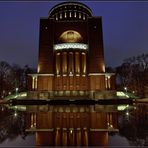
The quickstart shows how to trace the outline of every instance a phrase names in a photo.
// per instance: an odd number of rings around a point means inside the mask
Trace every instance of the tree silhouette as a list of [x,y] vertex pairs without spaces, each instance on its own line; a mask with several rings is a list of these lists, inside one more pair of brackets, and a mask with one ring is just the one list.
[[10,79],[12,70],[11,66],[6,62],[5,61],[1,61],[0,64],[0,98],[3,98],[5,95],[6,91],[10,89],[11,85]]
[[120,88],[128,87],[128,91],[133,91],[137,93],[137,95],[142,96],[146,95],[146,88],[148,88],[148,54],[142,54],[140,55],[135,57],[135,56],[125,59],[123,64],[122,65],[117,67],[116,70],[116,74],[118,78],[120,81]]

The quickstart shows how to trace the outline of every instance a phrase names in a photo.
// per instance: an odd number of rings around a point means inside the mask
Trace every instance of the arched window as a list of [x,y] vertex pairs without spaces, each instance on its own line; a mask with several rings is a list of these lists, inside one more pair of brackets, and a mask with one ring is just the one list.
[[63,32],[60,37],[59,40],[59,41],[64,42],[69,42],[73,43],[82,42],[83,40],[82,36],[80,35],[81,34],[76,31],[72,30],[68,30],[68,31]]

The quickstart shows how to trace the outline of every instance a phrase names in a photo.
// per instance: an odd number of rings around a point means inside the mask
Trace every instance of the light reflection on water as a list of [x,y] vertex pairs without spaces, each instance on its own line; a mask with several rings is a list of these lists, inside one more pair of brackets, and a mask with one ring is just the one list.
[[[117,127],[119,130],[119,132],[109,132],[108,145],[111,146],[148,146],[148,105],[140,104],[135,105],[137,106],[129,106],[125,107],[123,111],[117,111],[117,106],[111,107],[112,106],[105,107],[107,106],[97,106],[96,108],[98,112],[104,112],[104,108],[107,112],[111,112],[108,110],[113,110],[111,111],[115,113],[116,112],[118,116],[117,121]],[[44,108],[45,110],[45,106],[31,106],[27,107],[27,111],[19,111],[19,107],[14,107],[14,109],[8,109],[8,107],[2,106],[0,106],[0,146],[35,146],[35,132],[26,132],[25,128],[28,128],[26,124],[26,118],[26,114],[34,112],[35,113],[41,113]],[[47,105],[46,108],[47,110]]]

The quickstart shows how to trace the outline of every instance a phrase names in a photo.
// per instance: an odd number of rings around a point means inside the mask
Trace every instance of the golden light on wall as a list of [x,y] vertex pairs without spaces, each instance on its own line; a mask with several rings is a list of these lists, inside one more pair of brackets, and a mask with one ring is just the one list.
[[59,75],[60,73],[60,53],[57,53],[56,56],[56,74]]
[[86,53],[84,52],[83,51],[81,57],[82,55],[82,63],[81,61],[82,65],[82,73],[85,74],[86,74]]
[[80,74],[80,57],[79,52],[75,52],[75,70],[76,74]]
[[37,89],[37,76],[32,76],[32,89],[35,90]]
[[106,74],[105,77],[106,89],[110,89],[111,87],[111,81],[110,78],[111,80],[111,75],[110,74]]
[[74,61],[73,52],[69,52],[69,64],[68,71],[71,76],[74,72]]
[[63,56],[62,59],[63,59],[62,62],[62,70],[63,74],[67,74],[67,52],[63,52],[62,55]]
[[40,73],[40,65],[39,63],[37,70],[38,73]]
[[106,64],[102,63],[102,71],[105,72],[105,65]]
[[82,36],[80,35],[81,34],[76,31],[72,30],[68,30],[68,31],[63,32],[60,37],[59,40],[62,42],[74,43],[78,42],[82,42],[83,40]]

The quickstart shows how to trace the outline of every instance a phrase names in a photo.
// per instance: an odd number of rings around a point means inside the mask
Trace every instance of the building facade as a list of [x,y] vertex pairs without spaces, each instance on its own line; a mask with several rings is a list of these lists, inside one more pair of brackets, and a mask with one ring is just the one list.
[[[37,74],[30,74],[28,80],[28,99],[59,99],[55,101],[66,99],[70,100],[87,99],[100,99],[113,98],[115,93],[115,75],[112,73],[106,73],[105,70],[102,27],[102,17],[94,17],[90,8],[83,4],[78,2],[64,2],[53,7],[49,12],[48,18],[41,18],[40,21],[39,49],[38,70]],[[33,106],[33,109],[28,112],[25,116],[26,120],[25,127],[27,132],[35,132],[36,145],[41,146],[108,146],[108,132],[117,132],[117,114],[114,109],[114,107],[101,106],[97,105],[73,105],[75,104],[67,105],[56,105],[37,106]]]
[[[41,98],[42,96],[46,98],[72,97],[79,98],[81,97],[94,99],[95,98],[105,98],[105,95],[112,90],[115,90],[115,77],[113,73],[105,73],[104,53],[103,44],[102,21],[102,17],[94,17],[90,8],[83,4],[78,2],[65,2],[57,5],[52,8],[49,12],[48,18],[41,18],[40,21],[39,47],[38,70],[37,74],[33,74],[29,75],[29,85],[30,97],[32,94],[37,95]],[[38,94],[39,91],[41,95]]]

